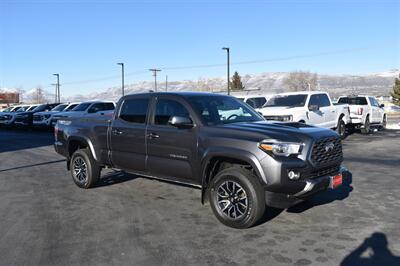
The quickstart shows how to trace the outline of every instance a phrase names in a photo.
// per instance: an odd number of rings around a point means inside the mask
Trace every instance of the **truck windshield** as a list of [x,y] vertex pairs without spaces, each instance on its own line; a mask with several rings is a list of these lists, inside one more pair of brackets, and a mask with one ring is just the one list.
[[338,101],[338,103],[342,104],[357,105],[366,105],[368,104],[366,98],[367,97],[341,97]]
[[40,105],[33,109],[32,111],[37,112],[41,112],[45,110],[47,107],[48,109],[48,105],[44,104],[45,105]]
[[67,107],[64,111],[70,111],[74,109],[78,104],[71,104],[71,105]]
[[232,123],[243,122],[262,121],[264,120],[258,113],[254,111],[246,104],[235,98],[227,96],[195,96],[191,97],[187,97],[189,101],[194,108],[197,113],[201,118],[204,124],[209,125],[215,125]]
[[300,95],[278,95],[273,97],[268,100],[264,107],[300,107],[304,106],[307,98],[307,95],[303,94],[298,94]]
[[27,110],[27,111],[31,111],[35,109],[37,106],[30,106]]
[[71,110],[73,111],[84,111],[92,104],[90,103],[82,103],[76,106],[76,107]]
[[60,111],[64,110],[67,105],[68,104],[62,104],[58,105],[51,110],[52,111]]
[[28,106],[23,106],[19,108],[16,112],[23,112],[28,111],[26,110],[30,107]]

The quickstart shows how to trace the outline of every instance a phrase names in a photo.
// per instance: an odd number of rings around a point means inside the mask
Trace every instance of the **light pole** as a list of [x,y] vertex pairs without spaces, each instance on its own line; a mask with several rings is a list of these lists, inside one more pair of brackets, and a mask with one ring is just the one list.
[[122,75],[122,96],[124,96],[124,63],[117,63],[117,65],[121,65]]
[[228,47],[223,47],[222,49],[227,51],[227,94],[230,95],[230,48]]
[[153,72],[154,79],[155,83],[155,92],[157,92],[157,72],[158,72],[162,71],[159,69],[155,69],[155,68],[153,69],[149,69],[149,71]]
[[58,103],[60,103],[60,86],[59,79],[59,75],[58,73],[54,74],[53,75],[57,77],[56,90],[56,96],[55,96],[57,104]]

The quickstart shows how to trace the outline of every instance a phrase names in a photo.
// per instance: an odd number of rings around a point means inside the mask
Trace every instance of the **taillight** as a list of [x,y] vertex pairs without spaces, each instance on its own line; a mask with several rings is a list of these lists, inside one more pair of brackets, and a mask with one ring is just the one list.
[[358,115],[362,115],[363,113],[363,108],[359,108],[358,107],[357,112]]
[[58,128],[56,125],[54,128],[54,132],[55,138],[57,138],[58,132]]

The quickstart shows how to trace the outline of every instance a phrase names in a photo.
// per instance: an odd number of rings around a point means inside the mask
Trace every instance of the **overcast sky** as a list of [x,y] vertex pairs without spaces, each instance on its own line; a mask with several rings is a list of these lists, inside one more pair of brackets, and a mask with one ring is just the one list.
[[[120,84],[120,67],[115,63],[124,61],[126,68],[126,84],[152,79],[151,73],[146,69],[155,67],[163,69],[159,76],[163,81],[168,74],[170,80],[194,79],[225,75],[226,54],[220,48],[228,45],[231,49],[232,71],[238,70],[240,74],[301,70],[332,74],[341,73],[362,73],[377,72],[400,67],[400,1],[325,1],[321,0],[295,1],[217,1],[150,1],[96,1],[92,0],[72,1],[38,1],[0,0],[0,87],[21,87],[27,91],[40,84],[49,91],[55,80],[53,73],[60,73],[63,95],[91,92]],[[188,68],[172,69],[181,66]]]

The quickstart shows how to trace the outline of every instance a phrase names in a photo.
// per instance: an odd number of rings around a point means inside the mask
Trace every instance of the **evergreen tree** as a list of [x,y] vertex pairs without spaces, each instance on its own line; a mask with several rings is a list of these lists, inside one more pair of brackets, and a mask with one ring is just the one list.
[[245,87],[243,85],[241,81],[241,78],[237,71],[236,70],[232,78],[231,85],[232,90],[244,90]]
[[394,100],[392,100],[394,104],[400,106],[400,73],[398,78],[395,79],[395,83],[393,87],[393,92],[392,90],[391,95],[393,99]]

